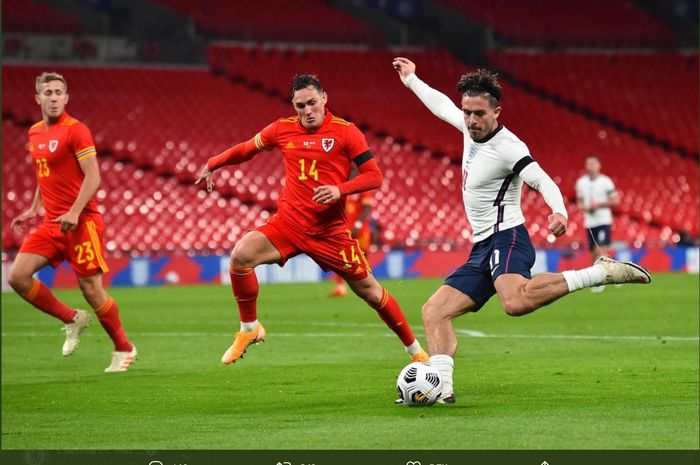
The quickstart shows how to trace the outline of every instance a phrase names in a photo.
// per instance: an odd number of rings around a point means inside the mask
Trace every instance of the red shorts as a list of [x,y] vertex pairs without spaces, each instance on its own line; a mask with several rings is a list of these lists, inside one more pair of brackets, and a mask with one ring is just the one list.
[[273,215],[266,224],[255,229],[264,234],[282,255],[282,265],[289,259],[301,253],[308,255],[325,271],[333,271],[347,280],[354,281],[364,279],[371,273],[371,269],[357,241],[353,239],[349,230],[341,231],[337,233],[320,236],[313,236],[309,235],[281,219],[278,215]]
[[93,276],[100,271],[104,273],[109,271],[103,256],[103,236],[104,226],[101,216],[81,217],[77,226],[74,230],[64,233],[60,231],[60,223],[44,222],[26,237],[19,251],[21,253],[30,253],[46,257],[54,269],[66,259],[77,275],[85,277]]

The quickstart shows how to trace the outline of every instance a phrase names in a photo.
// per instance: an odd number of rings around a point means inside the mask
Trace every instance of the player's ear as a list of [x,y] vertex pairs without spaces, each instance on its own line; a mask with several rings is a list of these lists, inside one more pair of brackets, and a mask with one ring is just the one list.
[[328,100],[327,93],[324,91],[322,94],[322,101],[324,105],[327,103],[327,98]]
[[65,95],[65,104],[67,104],[69,100],[69,95],[67,92]]
[[38,94],[35,94],[35,100],[38,105],[41,105],[40,98]]
[[501,107],[499,106],[494,109],[494,114],[495,118],[498,118],[500,114],[501,110]]

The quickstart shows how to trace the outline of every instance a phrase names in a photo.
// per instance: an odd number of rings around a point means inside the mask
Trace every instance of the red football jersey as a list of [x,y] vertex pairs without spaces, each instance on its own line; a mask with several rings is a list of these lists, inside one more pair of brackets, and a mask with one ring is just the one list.
[[[29,130],[29,151],[35,165],[39,189],[46,213],[43,221],[50,221],[67,212],[73,204],[80,190],[84,176],[77,160],[96,155],[93,139],[89,130],[84,124],[64,112],[59,121],[47,128],[43,120],[34,124]],[[96,201],[94,197],[86,204],[82,214],[99,214]]]
[[280,196],[278,214],[285,220],[297,225],[310,234],[341,231],[347,228],[344,198],[330,205],[321,205],[312,200],[314,188],[323,185],[338,185],[348,180],[351,160],[369,150],[366,138],[354,124],[337,117],[327,111],[322,125],[316,130],[308,130],[301,125],[298,117],[282,118],[267,126],[255,136],[255,143],[259,150],[269,150],[277,146],[282,152],[285,165],[285,185]]

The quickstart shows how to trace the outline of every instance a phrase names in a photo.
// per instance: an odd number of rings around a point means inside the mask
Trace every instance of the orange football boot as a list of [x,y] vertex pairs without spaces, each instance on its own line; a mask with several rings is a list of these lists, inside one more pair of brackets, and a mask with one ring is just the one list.
[[256,344],[265,340],[266,332],[263,326],[259,322],[252,332],[237,332],[233,343],[229,349],[224,354],[221,360],[223,364],[229,364],[236,361],[241,358],[251,344]]

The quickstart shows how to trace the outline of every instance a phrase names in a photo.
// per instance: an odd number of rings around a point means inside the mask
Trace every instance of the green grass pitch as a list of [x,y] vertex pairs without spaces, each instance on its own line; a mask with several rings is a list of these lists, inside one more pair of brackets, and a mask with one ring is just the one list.
[[[330,283],[261,286],[259,314],[268,332],[268,342],[251,348],[241,362],[226,367],[219,358],[230,343],[238,321],[230,290],[223,286],[112,289],[128,332],[142,356],[128,373],[103,374],[110,358],[111,344],[96,319],[87,330],[76,353],[65,360],[60,353],[63,337],[59,322],[30,307],[13,294],[2,295],[2,448],[7,449],[642,449],[698,449],[698,275],[656,275],[653,285],[609,288],[599,295],[583,290],[523,318],[506,317],[495,298],[481,312],[457,318],[456,326],[461,333],[455,377],[458,405],[415,408],[394,405],[396,376],[408,360],[399,342],[358,298],[327,299]],[[386,281],[385,285],[401,303],[420,339],[424,342],[419,307],[441,283],[437,280]],[[80,294],[74,290],[56,293],[72,306],[85,307]]]

